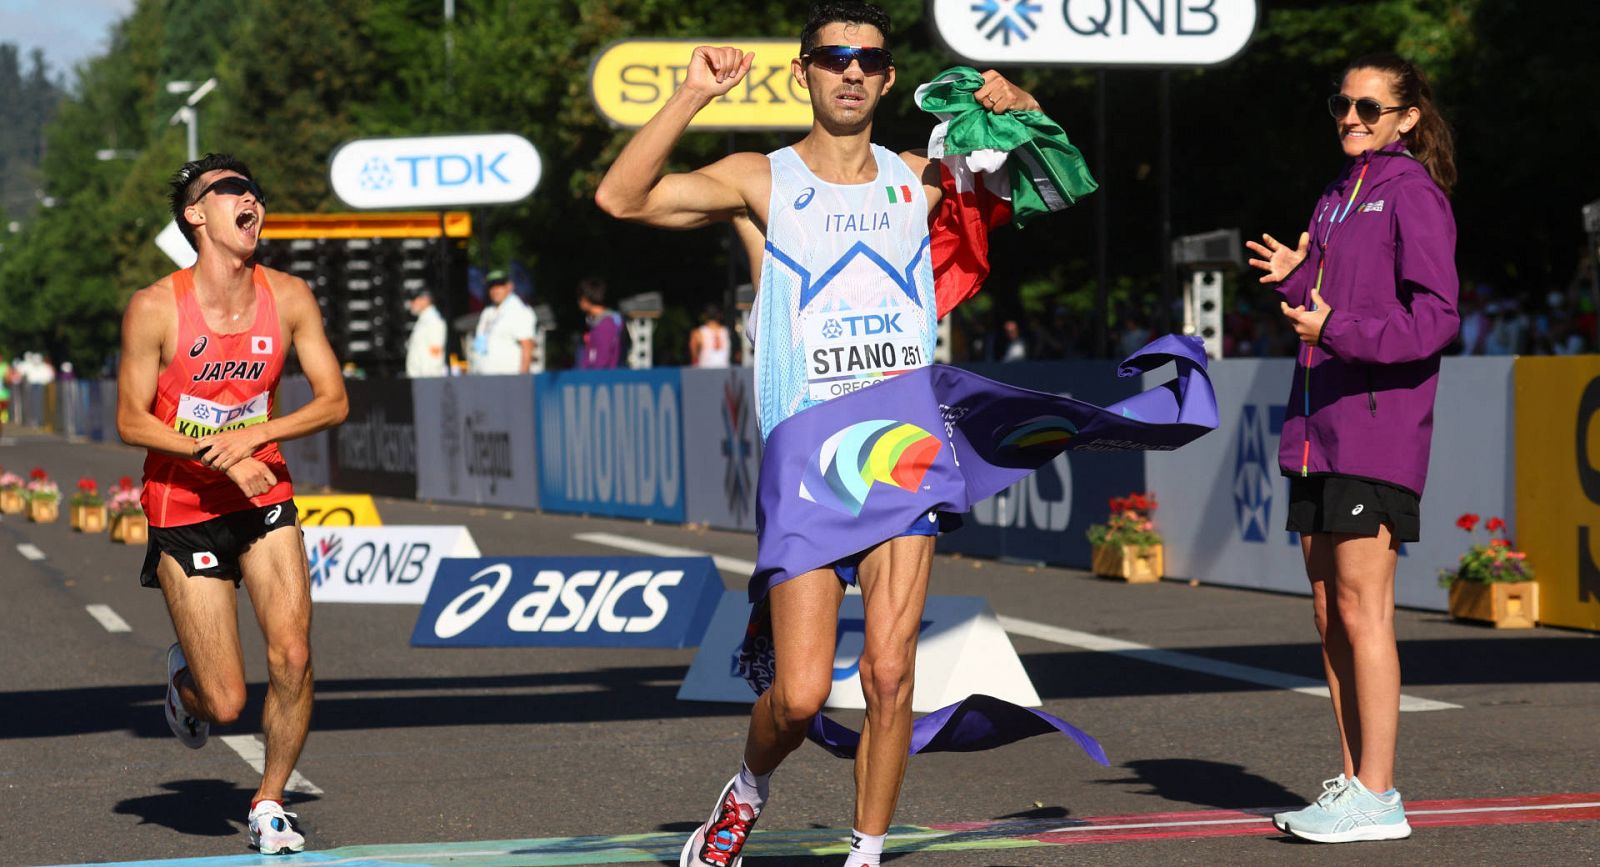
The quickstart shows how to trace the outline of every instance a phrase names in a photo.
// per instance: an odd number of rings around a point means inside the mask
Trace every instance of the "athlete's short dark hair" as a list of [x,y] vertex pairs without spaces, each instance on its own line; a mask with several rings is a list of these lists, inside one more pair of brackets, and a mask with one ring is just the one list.
[[199,182],[206,173],[214,171],[232,171],[254,182],[253,175],[245,163],[230,154],[208,153],[202,158],[184,163],[171,178],[169,184],[169,204],[172,216],[191,247],[199,250],[193,226],[189,224],[184,214],[185,207],[193,203],[201,188]]
[[580,280],[577,287],[579,297],[586,302],[600,306],[604,306],[607,294],[607,284],[602,279],[590,277]]
[[801,34],[801,55],[808,52],[818,46],[817,33],[827,25],[835,23],[864,24],[873,26],[879,30],[887,44],[892,34],[892,25],[889,15],[881,8],[871,3],[836,0],[836,2],[818,2],[813,5],[809,18]]

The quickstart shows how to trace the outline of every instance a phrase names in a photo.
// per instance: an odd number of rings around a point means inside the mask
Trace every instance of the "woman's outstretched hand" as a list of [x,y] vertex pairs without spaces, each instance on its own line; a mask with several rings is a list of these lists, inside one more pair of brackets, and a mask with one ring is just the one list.
[[1268,234],[1263,233],[1264,244],[1248,240],[1245,245],[1260,258],[1249,259],[1249,265],[1267,273],[1260,277],[1260,282],[1264,284],[1280,282],[1289,276],[1306,258],[1309,240],[1308,234],[1303,232],[1299,240],[1297,249],[1282,244]]

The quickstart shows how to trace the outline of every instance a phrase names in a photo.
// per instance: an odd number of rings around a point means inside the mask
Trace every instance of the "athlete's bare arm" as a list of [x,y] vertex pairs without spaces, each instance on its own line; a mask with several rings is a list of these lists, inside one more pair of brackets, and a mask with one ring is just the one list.
[[[733,48],[702,46],[693,51],[685,82],[625,147],[600,184],[595,196],[598,207],[614,217],[666,229],[693,229],[750,215],[752,210],[764,211],[770,184],[770,166],[764,155],[753,153],[734,154],[695,172],[662,175],[671,151],[698,112],[742,81],[755,57]],[[764,224],[764,212],[753,215]]]
[[159,375],[174,354],[177,328],[176,302],[173,287],[168,277],[133,294],[123,320],[118,382],[117,424],[119,436],[129,445],[147,449],[186,459],[194,459],[196,446],[194,439],[161,422],[151,411],[158,386]]
[[260,424],[210,435],[198,440],[196,448],[206,450],[203,459],[206,464],[221,470],[227,470],[249,457],[264,443],[284,441],[306,436],[339,425],[348,414],[348,402],[339,363],[325,335],[319,306],[305,280],[266,268],[270,287],[278,308],[283,334],[296,351],[301,368],[312,388],[313,400],[292,413]]
[[[993,70],[982,72],[986,84],[974,94],[979,103],[995,114],[1002,114],[1011,110],[1041,110],[1039,103],[1032,95],[1018,87]],[[929,159],[924,149],[902,152],[901,157],[910,169],[919,175],[924,187],[930,213],[937,208],[942,199],[942,190],[939,165]]]

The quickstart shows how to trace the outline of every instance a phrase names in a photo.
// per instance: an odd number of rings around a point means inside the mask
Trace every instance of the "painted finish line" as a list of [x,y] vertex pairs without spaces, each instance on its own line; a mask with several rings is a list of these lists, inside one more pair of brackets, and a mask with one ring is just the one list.
[[[353,846],[268,859],[257,855],[121,862],[120,867],[240,867],[244,865],[340,865],[386,867],[448,863],[462,867],[490,867],[675,862],[686,836],[681,832],[598,837],[566,837],[505,841]],[[1077,819],[987,821],[927,826],[896,825],[890,832],[885,853],[903,854],[927,851],[976,851],[1165,839],[1279,835],[1269,820],[1272,813],[1292,806],[1263,808],[1153,813]],[[1418,801],[1407,805],[1407,818],[1414,828],[1429,828],[1587,821],[1600,821],[1600,792],[1506,798]],[[791,831],[756,831],[750,839],[750,857],[839,855],[848,852],[847,829],[807,829]]]

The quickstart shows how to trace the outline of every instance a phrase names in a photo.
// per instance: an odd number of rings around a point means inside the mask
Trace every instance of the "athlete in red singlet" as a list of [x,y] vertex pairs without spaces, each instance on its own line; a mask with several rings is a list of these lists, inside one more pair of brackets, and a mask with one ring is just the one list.
[[[323,331],[320,309],[304,280],[251,263],[265,211],[265,198],[243,163],[224,154],[186,163],[171,180],[172,215],[199,256],[195,266],[168,276],[133,295],[124,319],[118,402],[118,430],[125,442],[148,449],[143,504],[150,522],[150,543],[140,583],[162,589],[178,640],[167,652],[165,715],[174,734],[191,749],[205,745],[210,723],[233,724],[246,699],[235,590],[241,582],[248,592],[267,646],[269,681],[262,725],[266,738],[265,772],[247,813],[250,840],[264,855],[302,851],[305,840],[283,808],[284,789],[307,737],[312,701],[309,574],[288,469],[276,443],[333,427],[345,419],[347,403],[339,365]],[[281,418],[275,416],[275,388],[291,345],[315,395],[307,405]]]

